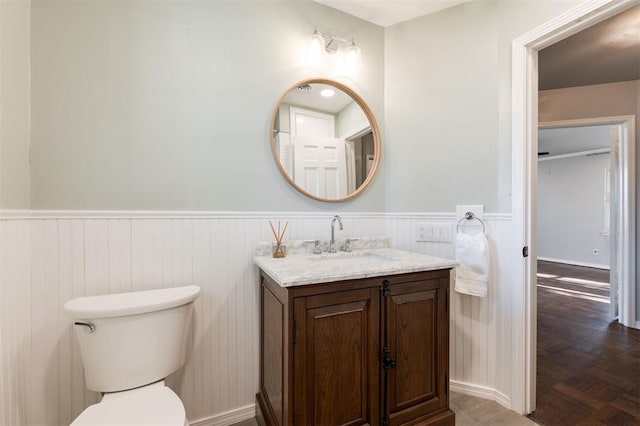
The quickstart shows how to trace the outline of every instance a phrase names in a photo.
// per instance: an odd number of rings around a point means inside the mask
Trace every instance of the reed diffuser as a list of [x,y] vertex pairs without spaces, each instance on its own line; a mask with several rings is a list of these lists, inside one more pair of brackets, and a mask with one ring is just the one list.
[[281,228],[280,221],[278,223],[277,233],[272,221],[269,221],[270,226],[275,239],[275,244],[273,247],[272,254],[273,258],[284,258],[286,255],[286,246],[282,244],[282,240],[286,231],[288,225],[288,221],[280,233]]

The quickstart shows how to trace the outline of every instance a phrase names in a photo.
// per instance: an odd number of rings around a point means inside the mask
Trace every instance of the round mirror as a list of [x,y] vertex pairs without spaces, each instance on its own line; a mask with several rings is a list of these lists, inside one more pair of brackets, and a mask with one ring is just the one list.
[[303,194],[321,201],[335,202],[347,200],[360,194],[371,181],[377,169],[381,154],[380,132],[373,113],[360,96],[343,84],[327,79],[308,79],[295,84],[283,95],[275,109],[271,123],[271,146],[276,163],[288,182]]

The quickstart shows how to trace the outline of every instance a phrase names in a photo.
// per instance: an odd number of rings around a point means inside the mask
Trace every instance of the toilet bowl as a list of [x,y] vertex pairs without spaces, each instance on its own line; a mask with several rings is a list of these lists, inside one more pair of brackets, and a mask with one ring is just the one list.
[[165,386],[164,380],[156,383],[132,390],[105,394],[101,402],[90,406],[86,409],[72,422],[70,426],[109,425],[143,425],[166,426],[189,426],[181,399],[171,389]]
[[64,307],[73,319],[73,325],[79,344],[83,363],[87,388],[103,394],[102,401],[85,409],[73,422],[72,426],[97,425],[147,425],[180,426],[188,425],[184,407],[179,397],[165,384],[164,379],[183,365],[186,357],[187,337],[190,329],[194,301],[201,290],[196,285],[165,289],[78,298],[67,302]]

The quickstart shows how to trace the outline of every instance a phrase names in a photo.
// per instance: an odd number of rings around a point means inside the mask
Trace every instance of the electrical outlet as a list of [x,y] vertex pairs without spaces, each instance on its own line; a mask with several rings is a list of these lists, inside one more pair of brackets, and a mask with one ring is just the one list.
[[599,254],[599,250],[597,249],[593,249],[593,254],[594,256],[598,256]]
[[416,234],[416,241],[419,242],[426,242],[427,240],[427,225],[423,223],[419,223],[418,225],[417,223]]

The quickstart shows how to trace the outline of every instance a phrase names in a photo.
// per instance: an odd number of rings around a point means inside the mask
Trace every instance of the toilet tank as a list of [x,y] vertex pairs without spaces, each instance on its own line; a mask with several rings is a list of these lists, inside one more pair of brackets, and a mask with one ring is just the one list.
[[196,285],[163,289],[78,298],[69,301],[63,306],[73,319],[73,325],[78,340],[84,367],[86,385],[88,389],[99,392],[115,392],[139,387],[163,379],[181,367],[185,361],[187,342],[193,314],[193,303],[201,290]]

